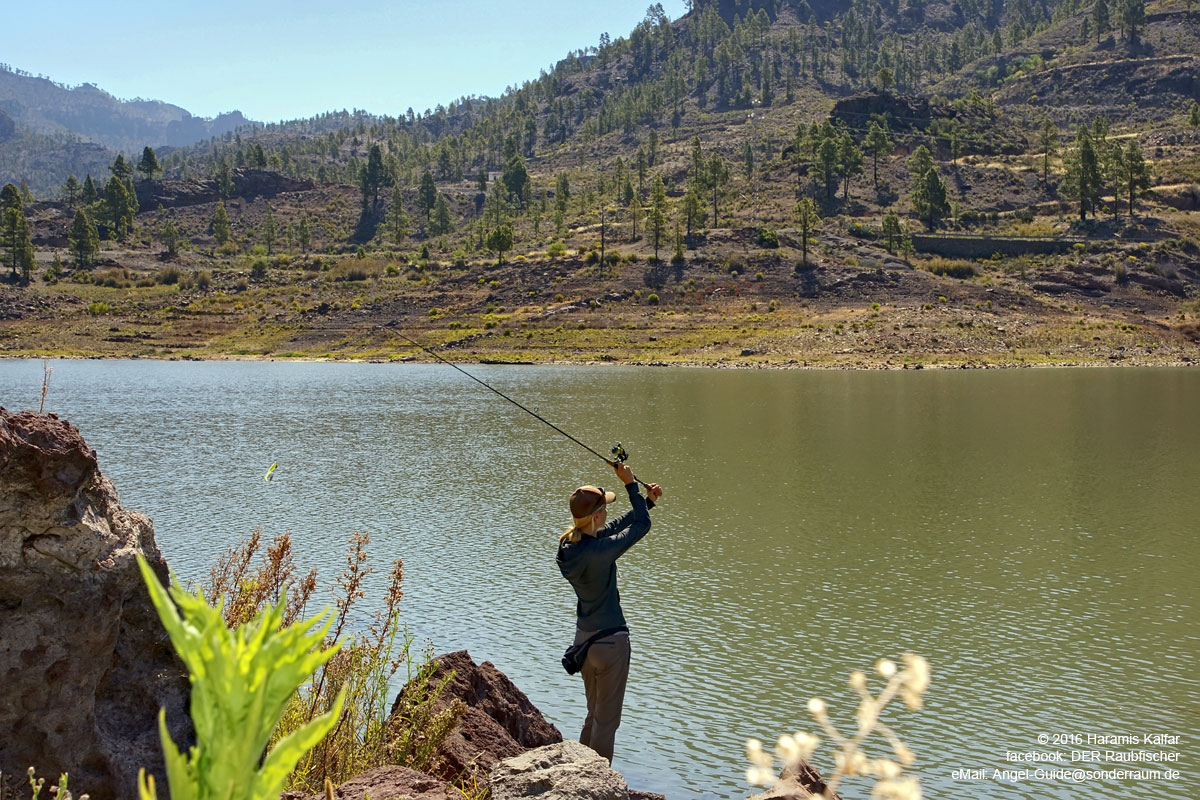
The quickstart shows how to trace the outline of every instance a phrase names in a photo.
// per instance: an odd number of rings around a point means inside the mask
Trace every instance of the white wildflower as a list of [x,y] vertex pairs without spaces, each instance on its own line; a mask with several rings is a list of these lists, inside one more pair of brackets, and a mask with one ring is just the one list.
[[896,664],[892,661],[888,659],[880,659],[876,664],[876,670],[884,679],[889,679],[896,674],[897,670]]
[[875,785],[871,796],[877,800],[921,800],[922,796],[920,785],[915,778],[895,778],[882,780]]
[[901,741],[898,740],[892,743],[894,752],[901,763],[906,766],[911,766],[915,761],[915,757],[911,750]]
[[795,737],[787,734],[779,736],[775,749],[776,755],[787,765],[792,764],[799,760],[799,748]]
[[865,691],[867,679],[865,673],[859,670],[855,670],[850,674],[849,683],[850,687],[860,692]]
[[797,754],[800,759],[806,760],[810,758],[820,744],[820,738],[808,732],[798,732],[794,735],[794,739],[797,745]]
[[814,697],[808,702],[807,707],[808,711],[814,716],[819,718],[824,716],[827,714],[828,708],[824,700]]

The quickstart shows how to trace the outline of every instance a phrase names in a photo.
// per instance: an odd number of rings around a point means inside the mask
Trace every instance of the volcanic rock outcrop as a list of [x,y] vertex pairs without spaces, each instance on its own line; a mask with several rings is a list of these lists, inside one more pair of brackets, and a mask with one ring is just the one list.
[[[499,760],[522,754],[527,750],[562,741],[562,734],[541,713],[512,681],[489,662],[477,665],[466,650],[440,656],[430,684],[438,686],[446,674],[453,671],[454,675],[437,700],[437,710],[441,710],[457,699],[465,703],[466,711],[456,727],[447,735],[438,752],[440,762],[433,772],[438,777],[452,782],[473,772],[480,783],[486,783],[488,774]],[[398,697],[393,707],[393,715],[402,705],[402,698]]]
[[163,580],[168,569],[154,541],[151,520],[121,507],[113,484],[99,472],[96,456],[76,428],[52,415],[0,410],[0,772],[23,779],[29,765],[54,782],[60,772],[69,772],[72,790],[89,793],[94,800],[136,796],[136,775],[143,766],[166,784],[156,721],[160,707],[166,707],[168,725],[175,740],[185,745],[193,737],[186,711],[189,690],[186,670],[176,657],[144,587],[135,556],[143,553]]

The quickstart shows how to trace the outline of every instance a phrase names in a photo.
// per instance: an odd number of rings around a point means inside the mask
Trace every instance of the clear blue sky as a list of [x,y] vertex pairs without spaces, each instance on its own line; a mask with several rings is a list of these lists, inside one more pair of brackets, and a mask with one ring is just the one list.
[[[140,97],[173,103],[206,118],[238,108],[248,117],[267,122],[311,116],[329,110],[360,108],[376,114],[398,115],[411,106],[417,113],[465,95],[499,96],[506,87],[533,78],[572,50],[595,45],[603,31],[614,39],[626,35],[644,16],[650,0],[625,0],[469,2],[462,0],[404,0],[400,2],[283,0],[132,2],[128,0],[48,0],[7,3],[0,29],[0,62],[71,85],[89,82],[122,99]],[[672,21],[684,13],[684,0],[661,3]]]

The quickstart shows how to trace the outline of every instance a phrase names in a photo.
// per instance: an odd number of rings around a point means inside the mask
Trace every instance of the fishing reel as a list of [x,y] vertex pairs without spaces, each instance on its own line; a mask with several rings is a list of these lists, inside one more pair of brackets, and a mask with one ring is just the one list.
[[628,454],[621,443],[619,442],[610,450],[613,457],[613,464],[624,463],[628,458]]

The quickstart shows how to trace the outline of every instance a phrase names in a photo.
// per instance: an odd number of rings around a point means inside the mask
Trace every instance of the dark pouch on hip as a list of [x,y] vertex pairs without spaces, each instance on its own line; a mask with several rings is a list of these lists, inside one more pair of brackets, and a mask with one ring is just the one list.
[[584,641],[567,648],[562,658],[562,664],[567,674],[574,675],[581,671],[586,659],[589,648],[595,641],[619,632],[628,632],[628,628],[624,625],[619,627],[603,630],[593,635]]

